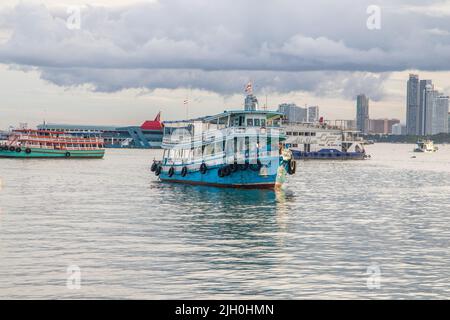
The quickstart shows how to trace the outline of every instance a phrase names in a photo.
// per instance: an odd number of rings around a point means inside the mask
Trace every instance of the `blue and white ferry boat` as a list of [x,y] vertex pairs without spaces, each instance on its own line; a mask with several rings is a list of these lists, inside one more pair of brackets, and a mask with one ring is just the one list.
[[295,159],[304,160],[361,160],[370,158],[364,147],[364,141],[358,130],[346,129],[336,125],[331,125],[323,123],[289,123],[284,126],[287,137],[285,144],[292,152]]
[[226,111],[220,114],[189,120],[164,122],[164,133],[162,146],[164,150],[163,157],[160,161],[154,160],[151,169],[161,181],[222,187],[247,188],[273,188],[282,184],[286,179],[286,174],[294,174],[296,170],[296,163],[293,159],[290,150],[283,150],[282,143],[285,139],[284,130],[280,127],[282,114],[276,111],[250,110]]

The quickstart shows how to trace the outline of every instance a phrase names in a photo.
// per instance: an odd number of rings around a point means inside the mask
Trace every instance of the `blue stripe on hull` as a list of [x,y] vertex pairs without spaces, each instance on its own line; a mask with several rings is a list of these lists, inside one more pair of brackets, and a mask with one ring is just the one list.
[[292,150],[293,155],[294,159],[299,160],[361,160],[365,159],[365,153],[357,152],[343,152],[336,150],[331,151],[327,150],[328,151],[309,152],[305,152],[294,150]]
[[234,171],[229,176],[223,177],[219,177],[218,172],[219,168],[211,168],[204,174],[202,174],[198,171],[192,172],[188,172],[186,176],[182,177],[178,171],[171,177],[168,176],[167,172],[161,172],[160,177],[161,181],[184,183],[188,184],[207,185],[223,187],[252,188],[269,188],[275,186],[277,174],[274,174],[266,176],[260,176],[259,171],[252,171],[251,169]]

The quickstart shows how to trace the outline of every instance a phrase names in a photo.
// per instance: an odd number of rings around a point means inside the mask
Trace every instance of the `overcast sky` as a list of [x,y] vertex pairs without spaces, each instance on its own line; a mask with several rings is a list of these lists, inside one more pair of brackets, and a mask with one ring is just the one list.
[[[371,99],[370,117],[396,117],[404,122],[406,81],[410,72],[418,72],[422,78],[431,78],[444,93],[450,93],[450,1],[426,0],[316,0],[312,1],[294,0],[167,0],[151,1],[99,0],[93,1],[71,0],[28,1],[2,0],[0,10],[0,129],[23,122],[35,125],[43,121],[54,122],[127,125],[152,118],[161,109],[164,119],[174,119],[208,114],[242,107],[245,84],[251,79],[261,105],[267,103],[272,110],[281,102],[293,102],[299,105],[318,105],[326,119],[353,119],[355,115],[355,95],[365,92]],[[367,28],[367,20],[374,22],[367,10],[373,4],[381,9],[380,29]],[[80,24],[78,29],[70,10],[72,6],[81,6]],[[190,102],[188,111],[183,104],[187,96]]]

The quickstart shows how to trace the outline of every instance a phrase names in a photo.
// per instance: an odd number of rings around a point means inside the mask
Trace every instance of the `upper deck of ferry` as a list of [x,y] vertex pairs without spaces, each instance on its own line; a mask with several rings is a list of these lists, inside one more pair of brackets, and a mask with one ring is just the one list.
[[[247,133],[256,134],[260,133],[265,134],[279,134],[281,130],[282,119],[283,113],[265,110],[232,110],[211,116],[207,116],[193,119],[163,122],[164,128],[163,148],[171,148],[178,144],[185,142],[197,141],[198,142],[205,141],[205,138],[217,135],[219,130],[225,137],[232,133],[243,135]],[[187,137],[188,141],[185,140]]]

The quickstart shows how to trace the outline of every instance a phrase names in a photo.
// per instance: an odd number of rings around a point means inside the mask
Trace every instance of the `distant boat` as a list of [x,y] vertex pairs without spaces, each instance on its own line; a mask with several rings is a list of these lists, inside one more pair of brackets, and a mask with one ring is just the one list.
[[282,184],[286,179],[286,174],[294,174],[296,170],[296,164],[290,151],[282,148],[281,143],[285,138],[283,130],[280,126],[282,113],[262,110],[241,110],[239,111],[226,111],[220,114],[191,120],[173,121],[164,121],[163,156],[161,161],[154,160],[151,169],[161,181],[198,185],[238,188],[273,188]]
[[84,137],[74,136],[66,132],[62,132],[42,130],[21,129],[12,131],[9,137],[9,140],[0,145],[0,157],[5,158],[63,158],[67,159],[72,158],[103,158],[105,151],[103,147],[104,142],[102,138],[94,137]]
[[414,152],[430,153],[435,152],[438,150],[438,147],[434,146],[434,142],[431,140],[419,140],[415,149],[414,148]]
[[306,160],[361,160],[371,158],[366,153],[363,143],[363,139],[359,136],[360,132],[355,130],[345,130],[339,127],[330,125],[323,123],[286,123],[285,128],[287,138],[285,142],[286,147],[292,151],[295,159]]

